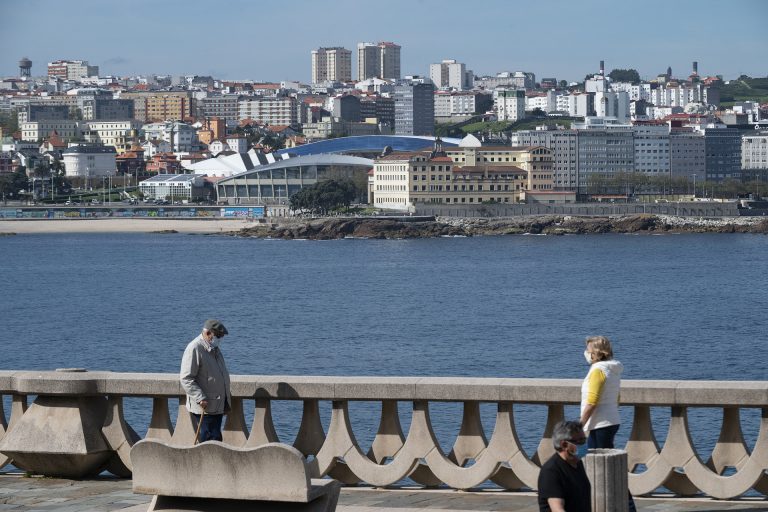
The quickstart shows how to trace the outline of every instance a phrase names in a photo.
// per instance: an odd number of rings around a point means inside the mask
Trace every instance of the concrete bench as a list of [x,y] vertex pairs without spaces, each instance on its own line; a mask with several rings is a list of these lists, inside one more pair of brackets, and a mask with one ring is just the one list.
[[308,466],[301,452],[286,444],[270,443],[254,448],[237,448],[214,440],[189,447],[172,446],[153,440],[142,440],[133,445],[130,456],[133,467],[133,493],[155,495],[147,511],[205,511],[238,512],[266,510],[274,511],[289,510],[294,511],[333,512],[337,505],[341,484],[335,480],[323,479],[310,479]]

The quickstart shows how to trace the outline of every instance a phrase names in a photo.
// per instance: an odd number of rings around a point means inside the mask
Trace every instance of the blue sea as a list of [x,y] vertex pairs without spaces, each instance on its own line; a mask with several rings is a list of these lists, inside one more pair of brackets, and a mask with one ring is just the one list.
[[[63,234],[0,237],[0,308],[5,334],[0,369],[11,370],[80,367],[92,370],[176,373],[185,344],[198,334],[205,318],[219,317],[231,332],[222,345],[232,374],[582,378],[588,369],[582,355],[584,337],[602,333],[613,341],[617,359],[625,363],[624,379],[765,380],[768,376],[764,359],[768,318],[768,236],[736,234],[528,236],[386,240],[289,241],[178,234]],[[719,411],[706,409],[691,412],[691,432],[705,459],[719,433]],[[545,407],[521,406],[515,417],[523,443],[532,453],[544,427]],[[434,404],[433,418],[444,449],[447,453],[460,425],[460,407],[455,404]],[[298,427],[299,404],[277,403],[273,412],[281,436],[290,443]],[[377,421],[368,404],[352,404],[353,427],[362,444],[371,442]],[[125,415],[139,433],[145,432],[149,417],[149,399],[129,399]],[[760,411],[746,411],[742,416],[748,445],[754,441]],[[658,439],[663,443],[669,408],[654,408]],[[631,422],[631,408],[621,409],[626,420],[617,441],[626,440]],[[491,404],[482,409],[490,436],[495,412]],[[402,404],[404,429],[408,426],[407,404]],[[331,404],[323,405],[326,422]],[[569,407],[566,414],[576,416],[576,407]]]

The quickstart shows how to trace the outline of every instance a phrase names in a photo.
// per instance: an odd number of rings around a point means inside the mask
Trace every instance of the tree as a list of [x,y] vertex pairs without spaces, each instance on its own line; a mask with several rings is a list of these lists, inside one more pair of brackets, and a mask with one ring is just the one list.
[[619,82],[628,82],[636,84],[640,83],[640,77],[638,72],[634,69],[615,69],[610,72],[608,76],[612,81]]
[[298,192],[290,197],[290,208],[295,211],[300,210],[315,213],[326,214],[330,211],[342,207],[348,208],[357,195],[357,188],[351,180],[347,179],[330,179],[319,181],[313,185],[303,188]]

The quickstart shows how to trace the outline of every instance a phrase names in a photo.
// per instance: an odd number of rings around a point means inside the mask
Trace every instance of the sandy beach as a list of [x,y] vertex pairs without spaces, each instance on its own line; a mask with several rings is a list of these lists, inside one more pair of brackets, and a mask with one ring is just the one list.
[[245,219],[177,219],[155,218],[99,218],[95,219],[74,219],[60,220],[32,219],[0,220],[0,235],[13,233],[18,235],[29,234],[56,233],[146,233],[175,231],[179,233],[210,234],[229,232],[235,232],[245,228],[258,226],[259,222]]

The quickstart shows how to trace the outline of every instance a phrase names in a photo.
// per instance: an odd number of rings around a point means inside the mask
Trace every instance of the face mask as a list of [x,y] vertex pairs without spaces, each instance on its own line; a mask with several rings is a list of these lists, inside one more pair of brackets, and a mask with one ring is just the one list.
[[583,354],[588,364],[592,365],[592,360],[591,355],[586,349]]
[[584,459],[588,453],[588,445],[589,444],[585,443],[581,445],[577,445],[577,447],[576,456],[580,459]]
[[209,345],[213,348],[217,348],[220,344],[220,342],[221,338],[219,337],[214,336],[209,342]]

